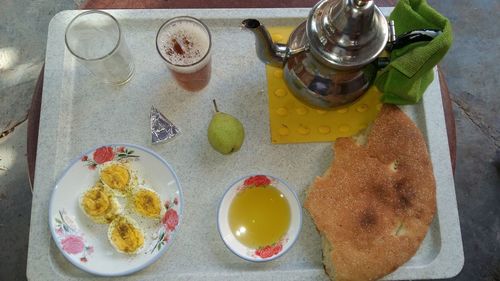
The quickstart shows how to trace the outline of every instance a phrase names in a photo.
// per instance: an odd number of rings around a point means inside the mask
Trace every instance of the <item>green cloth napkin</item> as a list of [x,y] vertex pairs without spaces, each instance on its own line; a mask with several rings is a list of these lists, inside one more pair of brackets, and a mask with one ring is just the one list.
[[416,103],[420,100],[429,84],[434,80],[433,68],[444,56],[450,47],[453,39],[451,25],[449,20],[430,7],[425,0],[400,0],[389,17],[389,20],[394,20],[395,24],[396,34],[400,35],[409,31],[420,29],[437,29],[443,32],[431,41],[414,43],[399,49],[393,50],[390,55],[391,61],[389,65],[379,72],[374,83],[383,94],[382,99],[383,103],[399,104],[412,104]]

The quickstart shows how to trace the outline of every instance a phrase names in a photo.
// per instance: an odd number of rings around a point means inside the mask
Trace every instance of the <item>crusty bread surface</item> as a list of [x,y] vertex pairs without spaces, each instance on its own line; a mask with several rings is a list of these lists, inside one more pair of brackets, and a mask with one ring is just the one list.
[[335,159],[323,176],[317,178],[308,190],[305,205],[323,239],[323,259],[327,273],[332,280],[341,281],[376,280],[394,271],[414,255],[426,234],[436,211],[435,182],[431,163],[423,135],[413,122],[397,106],[385,105],[368,133],[367,144],[360,145],[352,138],[342,138],[337,140],[334,146]]

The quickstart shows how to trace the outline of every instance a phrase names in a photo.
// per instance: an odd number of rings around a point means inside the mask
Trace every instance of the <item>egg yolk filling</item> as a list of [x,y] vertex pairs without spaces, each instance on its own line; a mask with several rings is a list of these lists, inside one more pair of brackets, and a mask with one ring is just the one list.
[[161,208],[161,203],[160,199],[157,194],[149,190],[141,190],[136,192],[134,198],[134,202],[133,200],[135,210],[142,215],[152,217],[156,217],[160,216]]
[[94,188],[86,192],[82,200],[82,204],[85,211],[88,215],[93,216],[100,216],[108,214],[112,208],[111,199],[112,201],[111,195],[106,193],[100,188]]
[[130,179],[130,175],[128,170],[124,167],[120,165],[111,165],[101,171],[101,179],[105,184],[114,189],[123,190],[128,186]]
[[144,237],[141,231],[138,230],[135,226],[130,223],[125,219],[120,219],[113,229],[111,235],[111,239],[116,248],[124,252],[128,253],[132,253],[141,247],[144,243]]

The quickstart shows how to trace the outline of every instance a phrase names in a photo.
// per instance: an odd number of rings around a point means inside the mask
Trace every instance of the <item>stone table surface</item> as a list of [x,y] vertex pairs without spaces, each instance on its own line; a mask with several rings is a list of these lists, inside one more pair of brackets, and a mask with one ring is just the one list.
[[[450,19],[454,28],[455,40],[453,46],[441,64],[451,95],[457,130],[457,158],[455,180],[465,255],[464,270],[452,280],[500,280],[500,114],[499,78],[500,74],[500,32],[496,24],[496,18],[500,13],[500,2],[496,0],[480,0],[472,2],[464,0],[429,0],[430,4]],[[26,260],[30,219],[31,195],[28,178],[26,156],[26,117],[37,78],[43,63],[48,24],[53,15],[62,10],[78,8],[82,1],[55,0],[2,0],[0,8],[0,195],[0,280],[25,280]]]

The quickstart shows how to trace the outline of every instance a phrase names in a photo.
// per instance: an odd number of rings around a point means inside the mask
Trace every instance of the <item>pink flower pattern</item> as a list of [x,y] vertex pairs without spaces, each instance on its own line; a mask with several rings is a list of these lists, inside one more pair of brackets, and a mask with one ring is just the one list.
[[244,183],[243,183],[245,187],[254,186],[258,187],[259,186],[265,186],[270,184],[271,182],[271,180],[267,177],[263,175],[255,175],[245,179]]
[[237,188],[237,192],[240,192],[248,188],[257,187],[265,187],[270,185],[275,181],[274,179],[264,175],[254,175],[244,179],[242,184]]
[[61,240],[61,244],[64,251],[70,254],[77,254],[81,253],[84,249],[84,246],[83,237],[76,235],[67,235],[66,237]]
[[114,159],[115,154],[112,147],[108,146],[109,147],[104,147],[104,146],[99,148],[94,151],[93,156],[94,161],[98,164],[101,164],[110,161]]
[[162,222],[165,226],[167,230],[172,231],[175,229],[178,223],[178,216],[177,212],[173,209],[168,209],[164,216],[162,220]]
[[103,146],[98,148],[94,151],[88,155],[83,155],[80,160],[91,170],[95,170],[98,165],[111,161],[115,160],[116,161],[127,161],[131,159],[137,158],[140,156],[135,155],[134,151],[124,146],[115,147],[109,146]]
[[260,257],[263,258],[268,258],[273,256],[276,255],[281,252],[283,248],[282,241],[279,242],[272,245],[268,245],[260,248],[255,251],[255,255]]
[[81,255],[79,259],[83,263],[88,261],[88,256],[92,254],[94,250],[93,246],[87,245],[83,236],[80,232],[77,225],[74,221],[72,217],[68,216],[69,215],[63,210],[59,212],[59,216],[55,218],[55,233],[59,238],[59,242],[61,247],[63,251],[71,255]]
[[175,231],[177,226],[179,222],[179,215],[176,209],[179,203],[179,200],[176,196],[172,201],[167,200],[164,205],[167,210],[163,216],[160,220],[160,226],[158,230],[158,238],[152,243],[150,248],[147,252],[152,253],[156,250],[160,251],[159,250],[166,244],[170,241],[171,234]]

